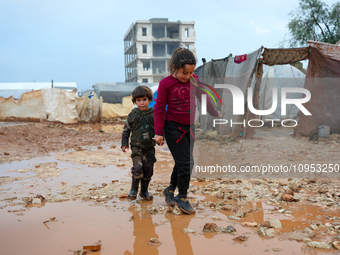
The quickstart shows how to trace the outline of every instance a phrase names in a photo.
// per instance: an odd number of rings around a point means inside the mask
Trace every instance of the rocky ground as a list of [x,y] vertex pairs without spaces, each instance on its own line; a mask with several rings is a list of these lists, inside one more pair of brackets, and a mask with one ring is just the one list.
[[[186,217],[176,208],[167,207],[164,202],[162,192],[167,185],[173,162],[171,155],[165,147],[156,147],[158,161],[155,168],[155,174],[149,190],[155,197],[154,202],[145,202],[139,199],[132,204],[126,197],[130,186],[128,170],[131,165],[129,155],[121,151],[119,144],[123,122],[116,123],[67,125],[57,124],[35,124],[0,127],[0,167],[7,171],[0,171],[0,214],[7,213],[24,216],[32,205],[36,205],[70,201],[81,201],[93,206],[104,207],[110,210],[126,212],[134,211],[130,219],[136,227],[137,218],[142,221],[147,216],[160,223],[149,223],[144,220],[144,224],[163,225],[169,222],[173,225],[182,221],[179,217]],[[279,242],[293,242],[303,248],[295,254],[307,251],[340,253],[340,178],[330,178],[326,175],[298,175],[285,178],[275,175],[268,175],[249,173],[242,175],[209,174],[194,172],[191,183],[189,199],[197,212],[190,222],[180,225],[183,246],[187,245],[185,237],[191,236],[193,242],[201,234],[210,239],[216,236],[228,234],[230,242],[242,244],[248,254],[260,254],[270,251],[262,247],[257,253],[251,253],[252,240],[256,237],[276,244],[271,251],[286,254],[294,253],[287,247],[280,247]],[[196,164],[201,165],[218,162],[222,165],[231,162],[238,170],[240,166],[267,164],[278,165],[328,163],[338,164],[339,145],[338,136],[334,135],[328,140],[314,138],[310,141],[304,138],[300,139],[293,138],[285,129],[261,130],[253,139],[229,143],[214,132],[200,136],[195,146]],[[85,181],[80,181],[82,174],[78,174],[79,182],[67,177],[59,177],[68,172],[71,164],[83,171],[103,171],[114,166],[119,177],[114,179],[111,175],[91,178]],[[144,245],[151,251],[157,247],[168,247],[166,241],[159,238],[151,238]],[[19,162],[26,162],[45,155],[51,155],[54,160],[40,161],[22,166]],[[337,177],[338,172],[333,171],[333,177]],[[73,254],[81,254],[79,249]],[[118,173],[125,171],[124,176]],[[52,217],[48,222],[54,222]]]

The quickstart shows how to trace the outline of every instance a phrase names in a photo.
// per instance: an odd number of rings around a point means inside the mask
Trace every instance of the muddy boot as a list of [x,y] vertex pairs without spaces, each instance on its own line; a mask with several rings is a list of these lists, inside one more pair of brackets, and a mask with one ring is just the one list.
[[165,196],[165,201],[168,205],[172,207],[175,206],[174,195],[174,187],[171,185],[169,186],[165,189],[164,189],[163,193]]
[[151,180],[142,180],[141,183],[141,190],[140,197],[146,200],[153,200],[153,196],[152,195],[148,193],[148,188],[150,181]]
[[131,189],[128,195],[128,198],[132,199],[136,199],[137,197],[139,182],[141,180],[132,178],[132,182]]
[[174,200],[176,204],[182,212],[186,213],[187,214],[195,214],[195,211],[190,204],[188,199],[186,195],[182,194],[178,194],[174,199]]

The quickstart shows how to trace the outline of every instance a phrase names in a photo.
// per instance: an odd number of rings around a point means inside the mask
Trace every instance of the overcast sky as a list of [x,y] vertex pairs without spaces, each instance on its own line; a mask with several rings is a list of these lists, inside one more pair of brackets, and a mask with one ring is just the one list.
[[[167,18],[171,21],[195,21],[196,39],[196,49],[199,66],[203,57],[208,61],[212,59],[224,58],[230,54],[238,55],[252,52],[262,46],[269,48],[276,48],[288,32],[287,27],[290,18],[289,13],[298,7],[298,0],[258,0],[180,1],[128,0],[122,1],[106,0],[0,0],[0,82],[48,82],[52,79],[56,82],[76,82],[79,90],[91,89],[93,84],[100,81],[109,82],[125,81],[124,62],[124,49],[123,36],[132,23],[138,20],[148,20],[152,18]],[[331,6],[337,0],[326,0],[325,3]]]

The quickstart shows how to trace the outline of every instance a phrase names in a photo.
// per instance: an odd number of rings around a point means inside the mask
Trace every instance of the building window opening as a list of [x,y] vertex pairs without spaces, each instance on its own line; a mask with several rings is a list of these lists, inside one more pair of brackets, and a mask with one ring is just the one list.
[[185,45],[185,48],[189,50],[190,50],[190,45]]
[[147,71],[150,70],[150,61],[143,61],[143,71]]
[[185,37],[189,37],[190,36],[190,32],[189,28],[186,28],[185,31]]
[[147,28],[142,28],[142,36],[147,36]]
[[143,78],[142,81],[142,83],[148,83],[148,79]]
[[147,45],[142,45],[143,47],[142,51],[143,49],[143,53],[147,53]]

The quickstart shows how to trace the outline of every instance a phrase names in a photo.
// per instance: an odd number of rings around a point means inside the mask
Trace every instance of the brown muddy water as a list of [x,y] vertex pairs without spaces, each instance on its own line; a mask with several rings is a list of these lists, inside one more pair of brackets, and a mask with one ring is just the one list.
[[[327,232],[327,224],[336,225],[339,210],[300,202],[294,203],[276,203],[262,198],[252,201],[228,201],[224,204],[248,209],[248,213],[240,220],[232,220],[228,217],[236,212],[217,209],[216,205],[220,200],[205,188],[219,180],[205,181],[194,179],[191,185],[197,188],[188,195],[196,210],[196,215],[183,215],[177,210],[170,210],[164,201],[162,190],[167,185],[173,162],[167,147],[157,147],[158,160],[150,191],[154,196],[154,201],[130,200],[124,198],[129,189],[130,182],[129,165],[130,159],[128,154],[116,153],[123,164],[119,167],[110,164],[100,165],[86,162],[83,164],[62,160],[63,153],[17,162],[8,163],[0,165],[0,254],[30,255],[43,254],[72,254],[86,246],[101,242],[101,250],[87,252],[91,255],[122,254],[126,255],[131,254],[247,254],[251,255],[262,254],[340,254],[340,251],[333,247],[328,250],[309,247],[305,242],[292,240],[292,233],[300,234],[312,224],[319,224],[315,241],[325,241],[340,238],[339,234]],[[272,238],[260,236],[257,227],[242,227],[241,222],[265,223],[270,220],[280,220],[283,228],[275,229],[276,236]],[[221,229],[231,225],[236,229],[236,233],[212,232],[203,232],[205,223],[214,223]],[[35,196],[40,194],[46,198],[42,203],[25,203],[22,198]],[[205,145],[204,149],[197,148],[195,152],[202,155],[208,151],[215,155],[214,145]],[[239,154],[235,148],[235,152],[224,156],[231,160]],[[155,245],[149,244],[150,238],[157,238],[159,242]],[[244,236],[246,241],[235,241],[236,236]],[[81,160],[85,160],[88,154],[79,152]],[[251,182],[242,181],[252,189]],[[105,146],[102,153],[107,153]]]

